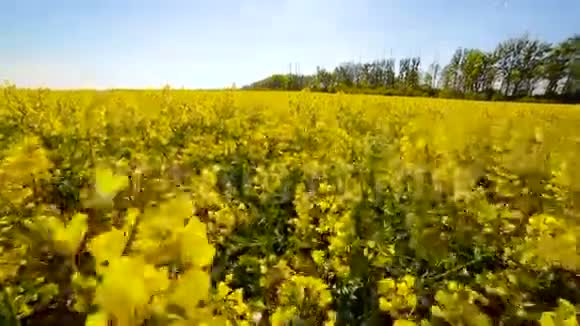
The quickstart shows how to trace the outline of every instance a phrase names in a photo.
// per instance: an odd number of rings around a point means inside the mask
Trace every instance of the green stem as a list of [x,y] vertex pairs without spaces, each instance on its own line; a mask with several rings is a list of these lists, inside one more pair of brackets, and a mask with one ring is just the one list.
[[481,259],[476,259],[469,262],[449,270],[448,271],[441,274],[435,275],[431,277],[427,278],[427,280],[433,281],[438,279],[443,278],[448,275],[456,272],[464,268],[472,265],[476,263],[480,262]]
[[6,288],[2,288],[1,292],[0,293],[0,306],[3,306],[7,308],[8,316],[3,316],[7,318],[8,319],[3,320],[2,316],[0,314],[0,321],[4,321],[7,322],[6,326],[21,326],[20,321],[17,316],[14,307],[7,291],[6,292]]
[[132,243],[135,239],[137,231],[137,228],[139,224],[140,220],[140,216],[138,216],[134,224],[133,224],[129,233],[128,239],[124,247],[122,252],[122,256],[126,256],[129,254],[131,247]]

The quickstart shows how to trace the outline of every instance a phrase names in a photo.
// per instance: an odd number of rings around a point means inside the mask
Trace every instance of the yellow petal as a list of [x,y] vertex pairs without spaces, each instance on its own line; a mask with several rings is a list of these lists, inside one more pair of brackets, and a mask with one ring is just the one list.
[[114,175],[110,169],[104,168],[97,168],[95,173],[96,177],[96,182],[95,186],[97,194],[102,197],[109,198],[114,197],[117,193],[128,185],[128,178],[125,176],[118,176]]
[[126,236],[124,231],[114,229],[110,231],[102,234],[92,239],[89,245],[89,249],[91,253],[95,258],[97,266],[97,272],[102,273],[101,264],[106,261],[110,261],[121,256],[128,237]]
[[103,279],[96,289],[94,302],[104,311],[115,317],[119,325],[134,325],[140,319],[137,313],[144,310],[144,307],[148,304],[150,296],[148,292],[144,277],[144,263],[142,259],[126,257],[121,257],[110,260],[107,272],[103,274]]
[[88,315],[85,322],[85,326],[107,326],[109,325],[107,315],[105,312],[100,311],[95,313],[91,314]]
[[200,267],[206,266],[212,263],[215,250],[207,241],[205,224],[199,221],[197,218],[193,217],[184,229],[181,235],[181,257],[183,262],[190,263],[195,266]]
[[174,291],[171,295],[170,301],[175,304],[184,308],[188,317],[193,318],[196,314],[196,309],[199,301],[207,298],[210,285],[209,275],[199,270],[189,270],[177,281],[177,285]]

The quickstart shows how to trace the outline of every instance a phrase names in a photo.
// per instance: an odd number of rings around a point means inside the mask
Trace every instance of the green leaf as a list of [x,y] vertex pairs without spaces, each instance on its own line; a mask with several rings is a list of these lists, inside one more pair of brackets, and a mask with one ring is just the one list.
[[0,325],[13,326],[19,326],[20,324],[18,319],[14,308],[12,302],[13,301],[7,288],[0,289]]
[[320,266],[321,265],[323,265],[325,261],[325,252],[322,250],[315,250],[311,252],[311,255],[315,263]]

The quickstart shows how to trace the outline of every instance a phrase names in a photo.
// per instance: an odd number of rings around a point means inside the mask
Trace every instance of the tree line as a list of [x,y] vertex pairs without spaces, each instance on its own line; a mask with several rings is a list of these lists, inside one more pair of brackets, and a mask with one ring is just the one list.
[[509,39],[500,43],[491,52],[478,49],[458,48],[447,65],[442,66],[436,61],[423,70],[420,57],[401,58],[398,62],[393,58],[376,60],[362,63],[345,62],[330,70],[318,67],[313,75],[285,74],[276,74],[245,87],[251,89],[299,90],[308,89],[315,91],[328,92],[365,93],[391,95],[425,96],[451,98],[463,98],[485,100],[530,100],[566,102],[580,102],[580,33],[559,43],[552,44],[531,38],[527,35]]

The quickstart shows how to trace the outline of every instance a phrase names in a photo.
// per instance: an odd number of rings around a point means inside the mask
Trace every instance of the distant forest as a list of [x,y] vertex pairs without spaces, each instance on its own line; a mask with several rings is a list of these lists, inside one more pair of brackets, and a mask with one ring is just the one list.
[[284,90],[299,90],[308,89],[313,91],[355,93],[473,99],[480,100],[506,100],[580,103],[580,33],[559,43],[552,44],[531,38],[527,35],[502,41],[494,50],[489,52],[478,49],[458,48],[447,65],[442,66],[437,62],[430,63],[424,70],[420,57],[401,58],[397,63],[394,58],[384,59],[361,63],[345,62],[330,71],[319,67],[314,75],[291,74],[276,74],[247,86],[243,89]]

